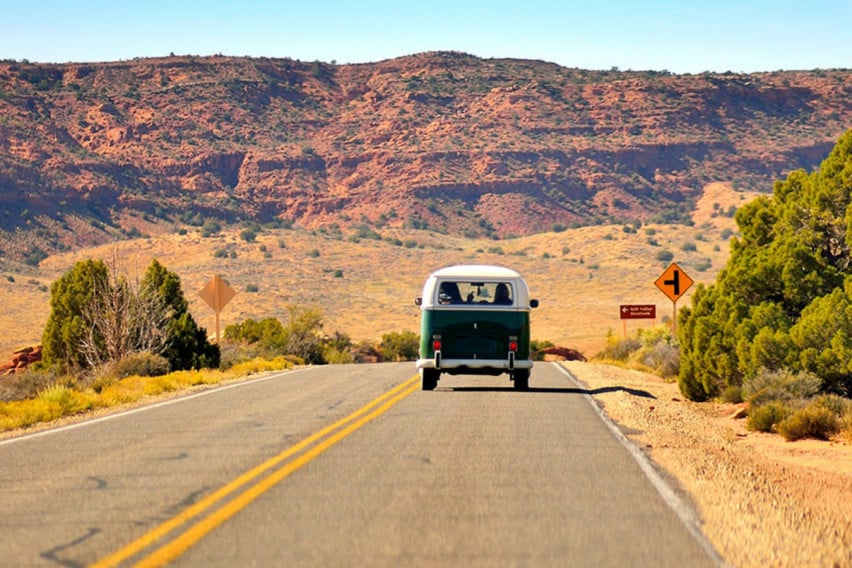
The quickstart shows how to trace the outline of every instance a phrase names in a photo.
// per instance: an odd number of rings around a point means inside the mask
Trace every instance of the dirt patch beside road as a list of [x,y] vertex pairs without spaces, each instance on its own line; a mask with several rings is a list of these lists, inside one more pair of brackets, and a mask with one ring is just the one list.
[[779,436],[748,431],[742,418],[734,418],[738,406],[731,404],[690,402],[681,395],[676,384],[666,382],[655,375],[595,363],[563,362],[564,366],[586,387],[608,416],[620,426],[623,432],[690,495],[702,520],[702,530],[727,562],[738,567],[793,566],[852,566],[852,444],[849,440],[787,442]]

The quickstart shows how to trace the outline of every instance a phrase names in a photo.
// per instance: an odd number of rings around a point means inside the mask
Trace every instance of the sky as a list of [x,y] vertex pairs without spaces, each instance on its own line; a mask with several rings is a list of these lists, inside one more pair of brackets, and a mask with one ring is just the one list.
[[454,0],[407,1],[273,0],[0,0],[0,60],[62,63],[112,61],[170,55],[221,55],[284,58],[342,64],[374,62],[428,51],[460,51],[483,58],[541,59],[571,68],[669,71],[673,73],[752,72],[825,68],[852,68],[852,0]]

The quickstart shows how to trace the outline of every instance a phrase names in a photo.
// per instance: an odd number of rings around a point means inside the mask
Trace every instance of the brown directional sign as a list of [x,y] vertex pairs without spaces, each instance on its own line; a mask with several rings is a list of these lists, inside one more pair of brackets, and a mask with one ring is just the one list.
[[620,305],[620,319],[656,319],[656,305]]
[[655,285],[674,302],[675,302],[689,289],[694,282],[676,263],[672,263],[655,282]]

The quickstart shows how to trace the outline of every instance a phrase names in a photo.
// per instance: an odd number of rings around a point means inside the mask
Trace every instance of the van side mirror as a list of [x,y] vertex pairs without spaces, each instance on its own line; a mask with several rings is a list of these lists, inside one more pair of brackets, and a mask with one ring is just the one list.
[[417,297],[416,299],[415,297],[414,304],[417,306],[421,306],[422,304],[422,297]]
[[539,305],[539,300],[537,299],[531,299],[530,302],[530,307],[533,308],[537,308]]

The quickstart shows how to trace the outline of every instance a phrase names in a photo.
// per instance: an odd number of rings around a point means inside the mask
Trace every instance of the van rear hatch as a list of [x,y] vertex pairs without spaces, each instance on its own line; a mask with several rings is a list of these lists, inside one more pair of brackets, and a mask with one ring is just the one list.
[[[526,328],[525,323],[530,315],[526,312],[507,310],[465,310],[453,309],[424,312],[423,317],[427,319],[425,329],[431,329],[433,339],[440,339],[441,351],[444,360],[455,359],[506,359],[510,341],[519,346],[518,358],[528,358],[528,350],[529,338],[518,337]],[[430,357],[434,356],[434,348],[425,356]]]

